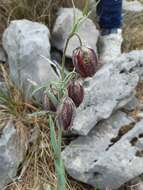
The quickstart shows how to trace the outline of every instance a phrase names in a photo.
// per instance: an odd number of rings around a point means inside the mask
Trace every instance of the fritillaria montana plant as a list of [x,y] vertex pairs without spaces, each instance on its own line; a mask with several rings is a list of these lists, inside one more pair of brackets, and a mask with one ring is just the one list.
[[80,107],[78,106],[82,103],[84,96],[84,89],[80,80],[73,80],[69,81],[69,83],[67,87],[68,92],[68,96],[72,99],[76,107]]
[[[87,77],[92,77],[95,73],[97,69],[97,58],[95,53],[93,49],[84,45],[81,38],[77,32],[79,27],[89,15],[88,11],[88,0],[86,0],[85,7],[83,11],[83,16],[79,18],[76,18],[76,11],[74,11],[74,20],[72,29],[66,41],[62,59],[61,78],[58,83],[53,83],[48,87],[44,86],[45,89],[44,94],[43,102],[44,108],[48,113],[48,119],[50,130],[50,134],[51,144],[53,151],[55,167],[55,170],[57,178],[57,185],[56,190],[65,190],[66,188],[65,172],[61,155],[62,131],[66,130],[66,131],[70,129],[75,113],[76,108],[82,103],[84,96],[84,91],[81,80]],[[75,36],[79,39],[80,45],[78,48],[73,51],[73,63],[74,67],[75,67],[73,71],[66,75],[65,74],[65,57],[67,48],[70,41],[73,36]],[[44,87],[41,87],[35,91],[39,90]],[[73,6],[75,10],[75,7],[73,2]]]

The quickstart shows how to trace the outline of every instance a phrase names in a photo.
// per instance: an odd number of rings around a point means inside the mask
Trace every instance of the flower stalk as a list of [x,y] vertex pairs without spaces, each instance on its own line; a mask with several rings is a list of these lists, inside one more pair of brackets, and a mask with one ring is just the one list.
[[74,32],[76,29],[72,30],[72,31],[69,35],[69,36],[66,41],[64,51],[63,50],[62,63],[61,76],[62,82],[64,80],[65,76],[64,72],[65,66],[65,61],[66,53],[68,46],[69,43],[72,37],[76,36],[78,39],[80,44],[80,48],[82,46],[82,42],[81,38],[78,33]]
[[57,185],[56,190],[65,190],[66,188],[65,171],[62,158],[61,153],[62,136],[62,129],[59,125],[57,128],[58,128],[58,137],[56,134],[56,121],[55,123],[52,117],[53,116],[49,116],[50,135],[50,140],[53,151],[54,160],[55,168],[57,179]]

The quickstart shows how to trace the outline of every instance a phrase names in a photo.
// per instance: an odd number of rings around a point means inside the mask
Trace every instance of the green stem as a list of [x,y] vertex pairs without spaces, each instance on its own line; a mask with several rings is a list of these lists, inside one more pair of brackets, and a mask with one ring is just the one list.
[[[56,172],[58,181],[57,186],[57,190],[66,190],[66,186],[65,175],[65,171],[63,163],[62,158],[59,158],[59,159],[55,161],[55,166],[58,166],[54,169],[56,169]],[[60,172],[59,170],[60,168]]]
[[64,79],[64,70],[65,64],[65,60],[66,54],[65,56],[67,48],[70,40],[72,36],[71,33],[66,41],[65,47],[63,53],[62,59],[62,63],[61,76],[62,82]]
[[80,43],[80,46],[82,46],[82,40],[78,33],[77,34],[76,32],[72,34],[75,35],[78,39]]
[[65,76],[64,75],[65,61],[66,53],[70,39],[74,36],[76,36],[78,39],[80,43],[80,46],[82,46],[82,42],[81,38],[78,33],[73,32],[75,33],[71,33],[67,39],[66,42],[65,47],[63,52],[62,63],[61,75],[62,81],[64,80]]
[[58,127],[58,137],[56,136],[56,132],[55,130],[56,124],[52,117],[53,116],[49,116],[50,135],[50,140],[53,152],[54,158],[55,170],[57,178],[57,186],[56,190],[66,190],[66,183],[65,174],[65,170],[61,154],[62,137],[62,128],[60,127]]

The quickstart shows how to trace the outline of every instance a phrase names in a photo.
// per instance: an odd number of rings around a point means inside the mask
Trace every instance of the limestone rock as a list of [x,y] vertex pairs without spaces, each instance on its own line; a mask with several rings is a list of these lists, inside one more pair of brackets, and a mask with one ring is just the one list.
[[[7,93],[9,93],[5,82],[0,82],[0,95],[3,95],[1,96],[5,95],[4,96],[7,95],[9,94]],[[0,99],[0,102],[3,102],[3,99]]]
[[139,12],[143,11],[143,5],[140,1],[136,0],[131,1],[123,0],[123,9],[126,11],[135,12]]
[[44,25],[39,23],[33,22],[26,20],[16,20],[11,22],[9,26],[4,33],[3,38],[3,46],[8,56],[8,63],[10,67],[10,72],[12,80],[13,80],[18,87],[22,88],[23,92],[25,93],[27,97],[30,96],[33,84],[41,85],[47,83],[47,84],[58,79],[49,62],[48,60],[43,57],[50,59],[50,51],[49,32],[48,28]]
[[66,169],[70,176],[76,179],[85,183],[89,184],[102,190],[106,189],[106,187],[111,187],[111,189],[116,189],[125,183],[142,174],[143,162],[143,156],[142,152],[143,148],[143,120],[135,124],[133,119],[128,116],[124,113],[118,111],[118,112],[109,119],[99,123],[90,133],[86,136],[79,137],[66,147],[62,154],[64,162]]
[[143,105],[137,97],[133,97],[133,99],[129,102],[127,102],[129,103],[125,105],[124,108],[126,111],[132,111],[136,109],[140,109],[143,108]]
[[[54,26],[52,37],[52,46],[62,51],[63,51],[65,44],[66,40],[68,37],[72,29],[73,22],[74,16],[74,9],[72,8],[61,8],[58,13],[58,16],[56,22]],[[93,21],[88,18],[81,23],[77,32],[80,36],[83,41],[90,46],[96,51],[96,45],[99,33],[94,24]],[[72,55],[73,50],[79,46],[79,41],[75,35],[70,41],[67,49],[66,54],[67,57],[71,57]],[[78,18],[82,16],[82,12],[80,10],[76,9],[75,8],[76,17]],[[90,34],[89,36],[89,32],[90,30]]]
[[142,175],[139,176],[133,179],[129,182],[124,185],[120,188],[118,189],[121,190],[142,190],[143,188],[143,181],[142,177],[143,177]]
[[6,125],[2,131],[2,133],[0,139],[0,189],[2,190],[4,187],[5,186],[11,182],[13,181],[16,176],[18,167],[21,162],[22,162],[27,148],[26,141],[24,143],[21,138],[18,134],[12,121],[9,121]]

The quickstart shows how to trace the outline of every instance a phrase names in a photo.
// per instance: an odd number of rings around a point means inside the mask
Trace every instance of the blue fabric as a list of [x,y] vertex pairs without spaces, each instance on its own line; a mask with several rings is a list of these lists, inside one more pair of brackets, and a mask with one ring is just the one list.
[[102,28],[105,29],[111,29],[120,28],[122,24],[122,0],[100,0],[100,1],[97,7],[97,14],[99,17],[99,23],[101,30]]

